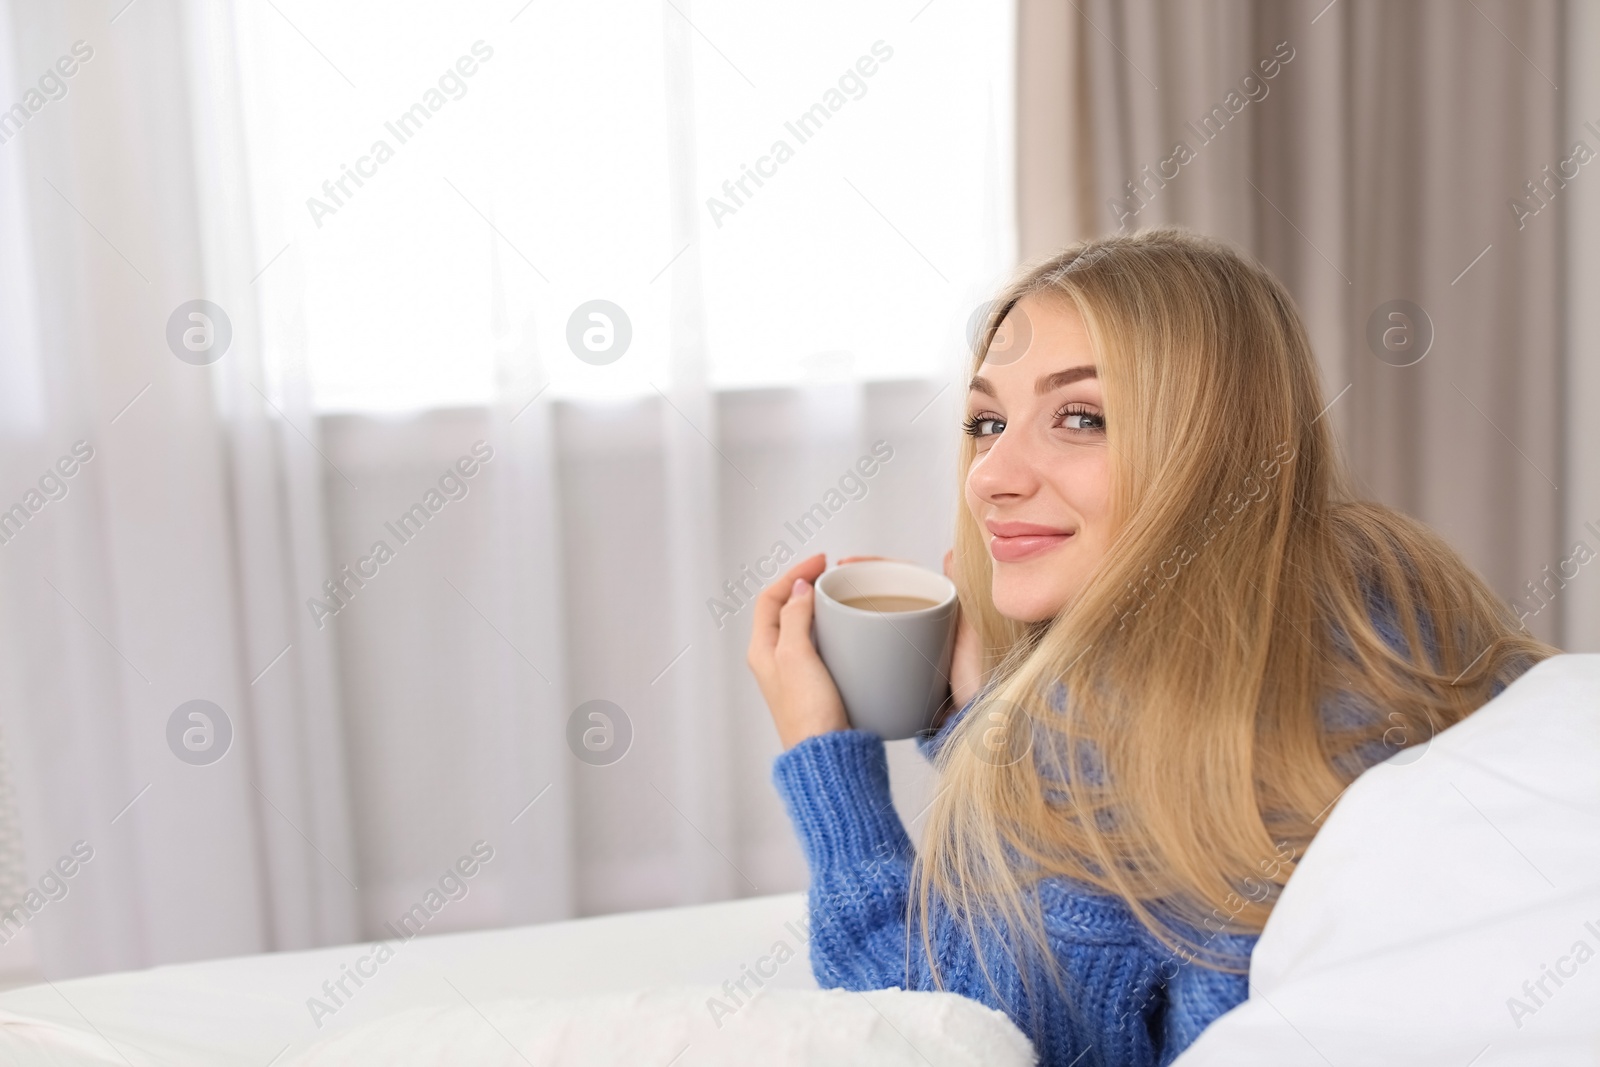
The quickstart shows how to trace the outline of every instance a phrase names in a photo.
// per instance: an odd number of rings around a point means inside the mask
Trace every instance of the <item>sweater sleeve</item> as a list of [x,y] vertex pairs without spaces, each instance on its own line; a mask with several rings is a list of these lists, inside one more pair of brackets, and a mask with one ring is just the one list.
[[876,735],[862,730],[843,730],[807,738],[775,758],[772,778],[797,832],[811,872],[809,949],[813,972],[821,986],[861,990],[907,986],[905,924],[913,849],[891,801],[885,743]]

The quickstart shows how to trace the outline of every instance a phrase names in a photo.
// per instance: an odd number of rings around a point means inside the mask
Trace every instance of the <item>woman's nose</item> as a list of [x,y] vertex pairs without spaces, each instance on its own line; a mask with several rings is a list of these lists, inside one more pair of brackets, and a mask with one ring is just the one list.
[[1023,433],[1004,429],[973,465],[969,474],[969,482],[974,492],[986,500],[1030,495],[1037,486],[1033,451]]

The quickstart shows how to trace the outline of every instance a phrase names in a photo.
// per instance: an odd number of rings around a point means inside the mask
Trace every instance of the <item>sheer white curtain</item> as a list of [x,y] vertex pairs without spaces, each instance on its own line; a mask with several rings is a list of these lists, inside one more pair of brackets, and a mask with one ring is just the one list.
[[[483,473],[329,622],[339,651],[364,928],[401,913],[475,837],[507,845],[468,898],[440,915],[437,928],[552,918],[788,889],[803,885],[804,868],[766,777],[775,741],[742,661],[750,611],[719,627],[711,609],[750,566],[782,539],[795,551],[876,551],[939,563],[950,522],[955,358],[968,314],[1013,260],[1009,144],[1011,19],[1008,4],[960,12],[860,12],[842,5],[750,12],[734,4],[625,3],[571,10],[507,5],[490,16],[419,9],[414,20],[370,25],[354,14],[241,6],[243,71],[264,251],[284,250],[257,283],[266,305],[302,310],[305,321],[266,335],[284,364],[304,363],[323,416],[331,564],[354,561],[478,439],[495,450]],[[785,530],[882,438],[897,457],[807,545]],[[575,758],[567,740],[570,717],[592,700],[610,702],[630,748],[615,764]],[[599,299],[621,308],[631,336],[620,358],[584,360],[570,340],[574,313]],[[388,126],[453,68],[461,72],[420,128]],[[336,185],[337,211],[321,182],[356,167],[356,152],[374,155],[363,184]],[[909,804],[922,784],[916,761],[897,755]],[[393,160],[377,165],[373,138],[396,142]]]
[[[743,660],[752,597],[775,554],[874,552],[939,565],[954,509],[955,380],[967,317],[1012,264],[1010,4],[748,11],[734,4],[638,3],[364,11],[293,3],[53,4],[0,1],[4,91],[15,100],[80,39],[94,54],[0,151],[1,506],[9,507],[81,439],[94,453],[0,550],[0,709],[22,848],[13,879],[24,894],[80,839],[94,856],[0,948],[0,969],[58,975],[375,937],[480,841],[495,858],[427,924],[429,933],[780,891],[803,885],[804,866],[767,777],[776,741]],[[190,700],[215,704],[233,733],[225,756],[206,764],[169,727]],[[584,306],[599,299],[623,310],[632,337],[611,362],[583,344]],[[179,352],[191,300],[219,307],[232,333],[226,351]],[[893,746],[896,788],[908,818],[924,806],[927,772],[909,743]],[[596,754],[581,739],[599,723],[618,744]]]
[[[0,151],[6,234],[0,298],[6,302],[4,498],[25,508],[0,551],[0,699],[23,848],[24,911],[9,911],[0,968],[64,974],[347,939],[358,931],[332,659],[306,642],[294,594],[322,565],[320,503],[301,441],[287,428],[296,410],[263,411],[258,323],[249,294],[250,228],[239,225],[242,202],[234,100],[221,81],[199,94],[205,39],[227,39],[206,10],[153,4],[112,19],[96,5],[5,5],[7,87],[29,115]],[[232,326],[212,336],[221,360],[169,343],[169,318],[195,298],[225,306]],[[204,719],[173,718],[189,701],[206,701]],[[63,882],[51,872],[69,854],[83,860]],[[26,93],[37,85],[51,90],[37,110]]]

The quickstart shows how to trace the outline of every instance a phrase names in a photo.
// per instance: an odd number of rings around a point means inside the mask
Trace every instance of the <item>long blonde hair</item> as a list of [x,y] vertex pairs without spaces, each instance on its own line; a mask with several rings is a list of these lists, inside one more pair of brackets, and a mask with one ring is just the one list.
[[[929,933],[931,908],[948,906],[981,945],[980,925],[1003,936],[1008,952],[1035,954],[1064,990],[1043,929],[1037,882],[1059,876],[1121,898],[1144,926],[1185,961],[1239,972],[1246,962],[1209,946],[1216,933],[1257,933],[1324,814],[1360,769],[1358,747],[1418,745],[1486,703],[1493,689],[1557,650],[1526,635],[1512,611],[1460,557],[1424,525],[1381,505],[1355,499],[1331,436],[1316,362],[1292,298],[1265,269],[1221,242],[1165,226],[1081,243],[1021,271],[995,302],[974,350],[972,370],[981,370],[1001,321],[1022,296],[1033,294],[1076,310],[1088,331],[1103,389],[1116,537],[1084,588],[1050,621],[1022,624],[997,613],[985,533],[965,505],[958,507],[953,579],[984,646],[984,691],[938,752],[940,783],[915,861],[913,909],[936,983],[942,984]],[[1373,612],[1387,609],[1406,647],[1397,653],[1374,625]],[[963,485],[977,446],[963,434],[959,470]],[[1335,696],[1351,714],[1343,725],[1322,713]]]

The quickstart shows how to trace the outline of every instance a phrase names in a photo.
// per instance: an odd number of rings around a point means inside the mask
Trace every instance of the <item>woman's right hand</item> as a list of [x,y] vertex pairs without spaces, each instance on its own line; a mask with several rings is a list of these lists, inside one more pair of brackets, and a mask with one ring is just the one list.
[[814,583],[825,569],[825,556],[820,553],[801,561],[758,595],[747,659],[767,704],[784,750],[814,735],[852,728],[841,698],[831,675],[815,647],[810,634],[814,605]]

